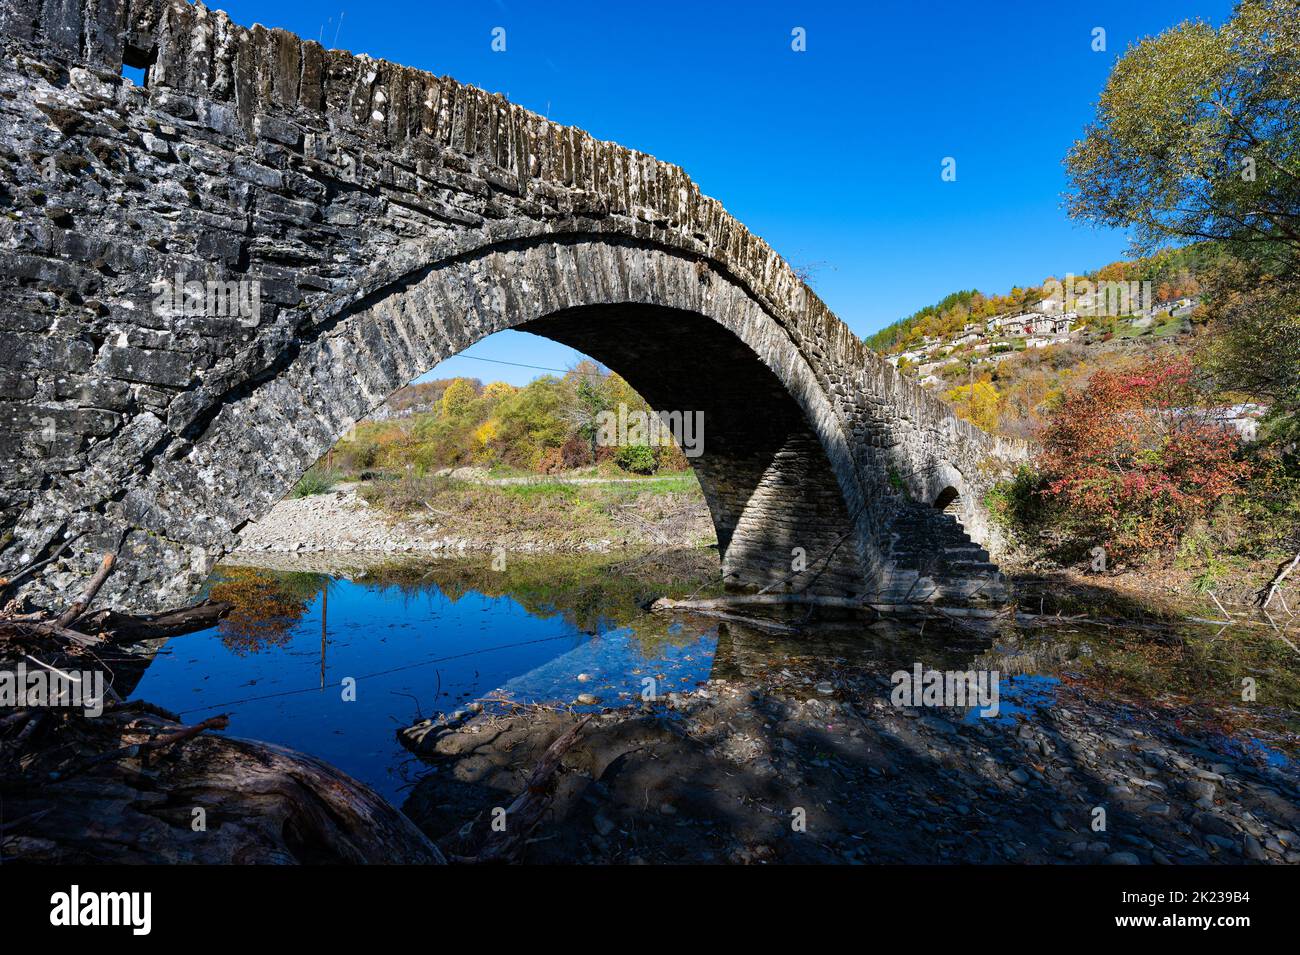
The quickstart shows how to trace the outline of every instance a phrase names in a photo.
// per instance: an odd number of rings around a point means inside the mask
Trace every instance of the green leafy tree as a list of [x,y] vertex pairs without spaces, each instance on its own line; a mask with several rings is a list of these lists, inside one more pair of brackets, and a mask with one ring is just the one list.
[[1068,203],[1073,216],[1105,226],[1134,228],[1138,245],[1154,248],[1172,240],[1219,239],[1286,256],[1300,251],[1300,39],[1300,19],[1293,0],[1241,0],[1230,19],[1218,30],[1203,22],[1186,22],[1130,49],[1116,64],[1097,106],[1096,119],[1065,161],[1074,187]]
[[566,375],[566,381],[573,386],[573,401],[564,414],[565,420],[574,428],[575,434],[587,443],[592,461],[596,460],[600,415],[611,408],[607,378],[600,374],[599,367],[592,362],[586,361],[581,363]]

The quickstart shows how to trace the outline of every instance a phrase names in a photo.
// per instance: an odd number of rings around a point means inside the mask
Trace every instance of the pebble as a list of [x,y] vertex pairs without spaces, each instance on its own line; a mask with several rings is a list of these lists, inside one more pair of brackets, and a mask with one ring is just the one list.
[[1254,861],[1265,861],[1268,857],[1264,849],[1255,837],[1248,833],[1243,836],[1243,851],[1246,857]]

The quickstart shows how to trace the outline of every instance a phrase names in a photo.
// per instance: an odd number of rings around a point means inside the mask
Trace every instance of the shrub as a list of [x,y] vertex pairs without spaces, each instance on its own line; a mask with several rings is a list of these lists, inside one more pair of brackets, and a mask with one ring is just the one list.
[[675,441],[670,445],[658,447],[655,451],[658,471],[682,472],[690,469],[690,461]]
[[632,473],[643,474],[653,474],[657,468],[655,450],[645,445],[629,445],[620,448],[615,459],[621,469]]
[[1045,481],[1044,496],[1059,503],[1075,528],[1118,554],[1173,545],[1191,523],[1204,517],[1219,498],[1240,488],[1251,469],[1236,456],[1241,443],[1236,432],[1206,417],[1187,359],[1154,358],[1127,372],[1096,371],[1085,388],[1066,395],[1044,428],[1039,466]]
[[299,480],[292,490],[291,494],[295,499],[328,492],[337,484],[339,477],[339,472],[313,466]]
[[1038,529],[1050,522],[1050,507],[1043,495],[1045,484],[1043,477],[1031,466],[1025,465],[1020,467],[1013,477],[996,483],[986,494],[985,504],[993,521],[1010,532],[1013,538],[1024,541],[1031,538]]
[[360,471],[372,468],[376,463],[379,455],[380,447],[377,441],[359,438],[352,441],[341,442],[337,449],[339,458],[344,469],[351,471]]

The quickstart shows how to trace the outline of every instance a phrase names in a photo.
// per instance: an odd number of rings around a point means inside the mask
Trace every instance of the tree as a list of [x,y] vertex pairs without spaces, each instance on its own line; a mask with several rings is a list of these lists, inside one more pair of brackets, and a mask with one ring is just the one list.
[[570,392],[561,380],[552,376],[541,376],[502,400],[495,410],[494,417],[498,423],[497,442],[502,448],[505,463],[527,467],[537,467],[547,449],[561,447],[569,434],[568,428],[562,417]]
[[1207,320],[1211,329],[1203,349],[1205,363],[1225,387],[1259,401],[1267,402],[1281,411],[1300,411],[1300,283],[1291,278],[1265,276],[1259,281],[1252,281],[1251,269],[1241,263],[1231,263],[1208,278]]
[[1137,245],[1147,248],[1199,239],[1212,240],[1148,261],[1157,282],[1165,279],[1167,295],[1197,287],[1176,271],[1189,266],[1204,289],[1208,347],[1203,352],[1221,390],[1257,396],[1272,402],[1271,431],[1292,442],[1300,429],[1300,253],[1300,16],[1294,0],[1242,0],[1219,30],[1200,22],[1187,22],[1135,46],[1118,61],[1099,100],[1096,119],[1065,160],[1073,186],[1068,205],[1073,216],[1102,225],[1134,228]]
[[442,416],[449,418],[456,418],[463,414],[470,406],[477,396],[477,390],[474,383],[464,378],[456,378],[447,388],[443,394],[439,406]]
[[1072,216],[1106,226],[1136,228],[1135,243],[1144,248],[1197,239],[1226,239],[1254,255],[1293,258],[1300,250],[1300,20],[1294,0],[1241,0],[1230,19],[1218,30],[1203,22],[1186,22],[1129,50],[1116,64],[1098,103],[1095,120],[1065,160],[1074,190],[1068,198]]
[[[582,371],[581,366],[565,378],[570,379],[573,385],[573,400],[564,413],[564,418],[573,428],[576,434],[588,444],[591,461],[595,461],[598,449],[597,441],[601,415],[610,409],[610,401],[606,393],[605,380],[597,373]],[[592,363],[586,362],[593,369],[597,367]]]
[[994,431],[998,424],[1000,395],[994,385],[988,381],[978,381],[973,383],[954,388],[945,393],[945,398],[954,405],[954,410],[957,415],[986,431]]

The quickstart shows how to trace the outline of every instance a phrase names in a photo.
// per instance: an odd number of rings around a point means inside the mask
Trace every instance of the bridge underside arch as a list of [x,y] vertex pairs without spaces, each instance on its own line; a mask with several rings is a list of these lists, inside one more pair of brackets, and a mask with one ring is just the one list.
[[830,461],[804,413],[774,373],[733,333],[698,313],[635,305],[591,306],[559,313],[518,327],[581,350],[619,373],[657,410],[699,415],[703,424],[702,455],[691,459],[713,517],[725,582],[754,588],[776,584],[790,577],[797,552],[816,565],[811,574],[799,574],[794,585],[801,587],[815,575],[814,592],[858,593],[864,584],[864,571],[853,547],[836,546],[852,533],[852,523]]
[[[65,603],[111,550],[121,559],[99,599],[140,611],[174,605],[197,593],[211,566],[335,439],[401,385],[494,331],[532,323],[601,357],[664,408],[710,411],[706,453],[696,463],[733,579],[763,583],[785,573],[801,548],[819,590],[851,586],[886,601],[912,591],[933,550],[963,552],[931,532],[934,496],[953,485],[967,534],[990,540],[982,500],[997,473],[1027,451],[984,434],[868,350],[776,253],[672,165],[555,122],[479,89],[258,26],[250,29],[186,0],[24,0],[0,5],[0,105],[12,186],[0,195],[0,512],[0,578],[27,573],[19,595],[47,605]],[[262,305],[255,316],[156,304],[158,282],[256,285]],[[146,89],[122,80],[121,65],[151,62]],[[599,330],[635,325],[638,348]],[[710,323],[666,346],[693,316]],[[829,540],[835,565],[817,564]],[[675,365],[708,370],[671,377]]]

